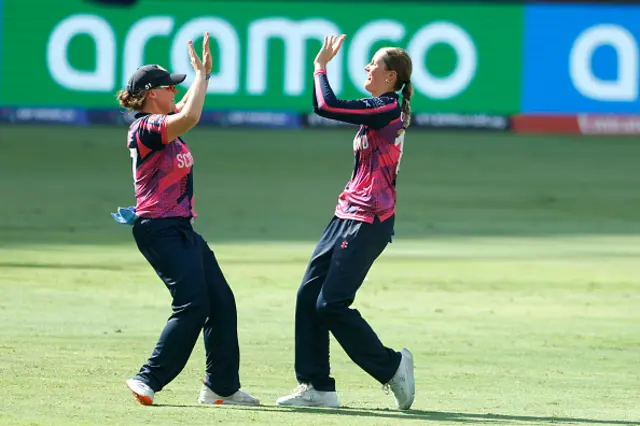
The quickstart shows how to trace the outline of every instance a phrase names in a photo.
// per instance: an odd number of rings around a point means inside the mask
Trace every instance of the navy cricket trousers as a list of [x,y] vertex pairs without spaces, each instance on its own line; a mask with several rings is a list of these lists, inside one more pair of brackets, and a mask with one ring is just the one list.
[[133,228],[133,234],[139,250],[155,270],[170,292],[172,299],[172,312],[149,359],[142,367],[136,377],[157,392],[174,379],[184,368],[192,352],[202,329],[206,354],[206,383],[213,391],[222,396],[228,396],[240,389],[239,372],[239,348],[237,332],[237,315],[234,295],[225,278],[213,253],[204,239],[195,231],[187,218],[143,219],[137,221]]
[[298,382],[311,384],[319,391],[335,391],[335,381],[330,375],[329,350],[329,331],[353,361],[381,384],[385,384],[393,377],[401,361],[401,354],[384,346],[370,326],[356,309],[350,307],[372,264],[391,240],[395,216],[381,222],[376,218],[373,224],[334,217],[327,226],[312,256],[297,295],[295,318],[295,369]]

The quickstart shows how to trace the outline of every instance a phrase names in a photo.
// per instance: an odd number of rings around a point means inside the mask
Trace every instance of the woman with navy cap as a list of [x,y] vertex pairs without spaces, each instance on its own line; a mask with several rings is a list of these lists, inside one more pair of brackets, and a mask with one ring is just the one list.
[[132,157],[136,199],[136,206],[129,209],[121,209],[114,217],[117,221],[133,225],[133,235],[139,249],[169,290],[172,298],[172,312],[149,359],[134,377],[125,382],[140,404],[152,405],[155,394],[172,381],[184,368],[202,330],[206,353],[206,373],[199,399],[201,404],[225,404],[258,405],[259,400],[240,390],[239,369],[239,350],[235,298],[208,243],[193,229],[194,209],[193,173],[194,159],[182,136],[199,122],[212,66],[208,32],[204,34],[202,61],[190,41],[188,46],[195,77],[183,99],[175,105],[176,86],[185,80],[186,74],[172,74],[157,65],[146,65],[135,71],[126,88],[117,94],[120,105],[135,112],[135,119],[128,131],[127,143]]

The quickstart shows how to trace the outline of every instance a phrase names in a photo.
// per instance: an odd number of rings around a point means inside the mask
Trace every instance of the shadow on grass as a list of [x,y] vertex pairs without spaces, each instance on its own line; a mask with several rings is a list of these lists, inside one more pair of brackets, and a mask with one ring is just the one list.
[[74,264],[62,264],[40,263],[4,262],[0,262],[0,268],[14,268],[18,269],[22,268],[31,269],[49,269],[72,270],[93,270],[116,271],[120,271],[124,269],[122,266],[116,265],[108,265]]
[[[264,405],[257,407],[226,406],[222,409],[234,409],[254,411],[262,411],[284,413],[306,413],[376,418],[382,418],[398,420],[415,421],[448,422],[473,423],[506,422],[527,422],[558,423],[562,422],[579,424],[640,426],[640,422],[617,420],[605,420],[569,417],[529,416],[486,413],[487,414],[444,412],[419,410],[399,411],[387,409],[367,409],[343,407],[337,409],[327,408],[299,407],[281,407]],[[154,404],[153,407],[166,408],[207,408],[208,406],[195,404],[191,405]]]

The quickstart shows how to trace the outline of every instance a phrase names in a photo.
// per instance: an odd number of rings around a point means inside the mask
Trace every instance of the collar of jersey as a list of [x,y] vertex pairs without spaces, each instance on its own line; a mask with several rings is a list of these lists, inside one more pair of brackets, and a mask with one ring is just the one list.
[[[137,119],[148,115],[152,115],[151,113],[145,112],[138,112],[133,116]],[[175,112],[171,112],[167,114],[160,114],[163,115],[171,115],[175,114]]]
[[386,92],[380,95],[379,97],[391,97],[398,98],[399,96],[396,92],[390,91],[388,92]]

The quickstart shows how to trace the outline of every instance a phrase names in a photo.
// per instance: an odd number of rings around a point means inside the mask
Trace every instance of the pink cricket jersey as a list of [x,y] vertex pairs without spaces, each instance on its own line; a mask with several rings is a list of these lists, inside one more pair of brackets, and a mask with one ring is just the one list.
[[398,95],[394,92],[385,93],[378,97],[355,100],[338,100],[330,86],[325,70],[319,70],[314,73],[314,93],[313,98],[314,112],[323,117],[360,125],[353,142],[354,166],[351,177],[338,199],[335,214],[339,218],[356,220],[373,223],[376,216],[382,221],[395,214],[396,200],[396,181],[403,149],[404,135],[401,106],[398,101]]
[[132,157],[136,202],[136,214],[143,218],[157,218],[178,217],[193,218],[197,216],[194,210],[193,171],[194,160],[190,151],[185,142],[181,138],[177,138],[172,141],[167,140],[167,132],[166,123],[168,115],[138,113],[128,132],[128,146]]

